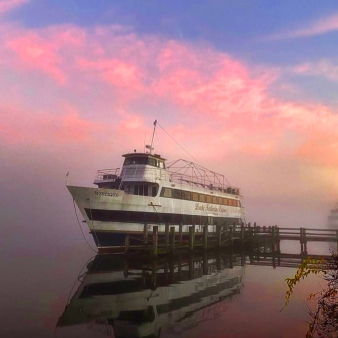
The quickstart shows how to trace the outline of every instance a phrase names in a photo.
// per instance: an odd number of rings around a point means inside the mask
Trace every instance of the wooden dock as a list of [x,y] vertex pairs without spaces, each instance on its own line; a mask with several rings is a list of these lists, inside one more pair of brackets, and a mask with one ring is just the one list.
[[[125,239],[125,246],[121,249],[126,253],[138,252],[138,253],[152,256],[165,255],[173,255],[185,252],[194,252],[215,250],[219,250],[225,248],[244,248],[254,250],[261,247],[265,253],[274,252],[281,254],[280,245],[281,241],[296,241],[300,243],[299,255],[308,255],[307,246],[308,242],[320,242],[335,243],[338,252],[338,230],[297,228],[280,228],[277,226],[257,226],[255,222],[252,227],[249,222],[247,225],[235,226],[218,226],[215,233],[208,233],[208,226],[203,226],[203,232],[196,233],[195,226],[190,226],[189,231],[189,238],[184,240],[182,234],[182,226],[179,227],[179,234],[175,233],[175,227],[166,223],[164,236],[159,236],[158,231],[158,226],[153,226],[152,233],[149,234],[147,225],[144,226],[143,240],[138,240],[137,245],[130,245],[131,242],[135,243],[135,239],[131,235],[127,235]],[[101,253],[106,252],[105,248],[98,248]]]

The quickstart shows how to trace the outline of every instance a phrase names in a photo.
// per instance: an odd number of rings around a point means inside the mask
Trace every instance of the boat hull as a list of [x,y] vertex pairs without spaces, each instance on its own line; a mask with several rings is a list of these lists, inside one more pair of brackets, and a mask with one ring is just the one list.
[[126,235],[130,235],[130,245],[139,245],[143,243],[144,233],[148,233],[149,238],[151,237],[154,225],[158,226],[159,239],[165,235],[165,223],[175,227],[175,231],[178,235],[181,226],[183,240],[188,240],[190,226],[195,224],[195,234],[197,240],[202,237],[203,226],[208,225],[208,233],[215,233],[217,226],[221,226],[240,225],[244,219],[243,208],[238,207],[218,208],[214,206],[206,204],[196,203],[192,201],[182,201],[163,198],[159,196],[136,196],[128,194],[121,190],[68,186],[68,189],[86,222],[97,246],[103,248],[111,247],[111,248],[124,246]]

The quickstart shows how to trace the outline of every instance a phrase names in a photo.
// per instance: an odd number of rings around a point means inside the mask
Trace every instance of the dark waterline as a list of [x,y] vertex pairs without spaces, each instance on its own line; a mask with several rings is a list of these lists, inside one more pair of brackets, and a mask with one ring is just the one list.
[[[121,257],[106,260],[104,264],[99,256],[95,257],[85,244],[79,243],[56,254],[47,256],[35,255],[11,255],[1,260],[1,320],[0,337],[114,337],[123,336],[145,336],[156,333],[163,337],[181,336],[182,337],[302,337],[306,333],[308,316],[306,300],[309,294],[320,289],[321,278],[312,277],[297,288],[289,306],[281,312],[284,302],[286,287],[285,278],[294,275],[296,268],[290,268],[250,265],[250,260],[246,257],[246,264],[242,267],[240,257],[234,257],[231,261],[226,253],[219,259],[209,254],[207,264],[203,263],[203,257],[182,258],[180,276],[178,262],[161,262],[155,268],[137,265],[135,260],[125,263]],[[82,309],[69,315],[70,310],[77,309],[79,298]],[[128,304],[129,308],[118,309],[121,303]],[[149,298],[149,304],[146,308],[144,297]],[[68,313],[64,312],[68,302]],[[91,265],[86,266],[91,259]]]

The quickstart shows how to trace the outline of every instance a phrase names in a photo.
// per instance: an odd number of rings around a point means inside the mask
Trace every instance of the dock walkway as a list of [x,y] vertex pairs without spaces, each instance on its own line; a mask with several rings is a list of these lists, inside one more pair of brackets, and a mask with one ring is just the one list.
[[[132,239],[132,235],[127,235],[125,239],[125,246],[122,248],[125,253],[136,252],[153,256],[170,254],[174,255],[183,251],[190,251],[188,252],[213,250],[217,249],[238,247],[254,249],[255,248],[263,248],[265,252],[278,252],[280,255],[280,245],[281,241],[298,241],[300,244],[300,255],[307,255],[307,242],[320,242],[335,243],[338,251],[338,230],[299,228],[280,228],[277,226],[257,226],[255,222],[253,226],[249,223],[247,225],[235,226],[218,226],[215,233],[208,233],[208,226],[203,226],[203,232],[196,233],[195,226],[190,226],[188,240],[184,240],[181,231],[176,235],[174,227],[167,224],[164,236],[159,236],[158,231],[158,226],[153,226],[152,234],[148,234],[148,227],[145,225],[143,240],[139,241],[139,245],[129,245]],[[106,248],[99,248],[99,252],[105,252]]]

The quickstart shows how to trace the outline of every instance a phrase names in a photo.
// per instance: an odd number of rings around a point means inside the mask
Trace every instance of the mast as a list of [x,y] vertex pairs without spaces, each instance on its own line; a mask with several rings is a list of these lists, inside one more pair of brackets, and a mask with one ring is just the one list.
[[155,120],[153,124],[154,126],[152,138],[151,143],[151,145],[146,145],[146,148],[149,149],[151,155],[153,148],[154,150],[153,146],[153,142],[156,128],[157,122],[157,120]]

